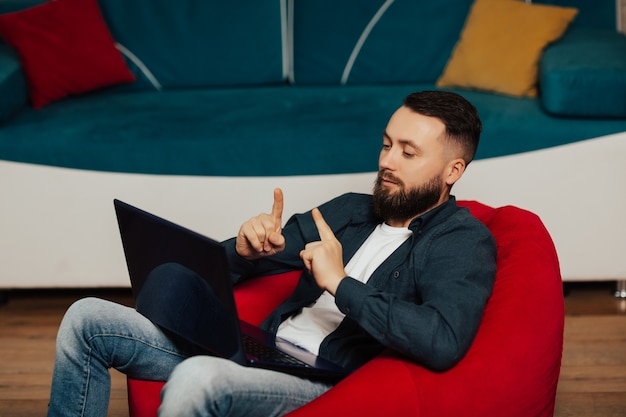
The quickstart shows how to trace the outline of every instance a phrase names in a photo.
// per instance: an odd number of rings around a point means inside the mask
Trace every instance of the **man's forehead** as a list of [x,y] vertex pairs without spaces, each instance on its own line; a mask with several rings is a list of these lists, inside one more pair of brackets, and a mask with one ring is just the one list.
[[403,106],[396,111],[390,119],[384,132],[384,136],[394,140],[411,141],[416,142],[426,137],[438,138],[445,133],[445,124],[439,118],[428,116],[415,112],[407,107]]

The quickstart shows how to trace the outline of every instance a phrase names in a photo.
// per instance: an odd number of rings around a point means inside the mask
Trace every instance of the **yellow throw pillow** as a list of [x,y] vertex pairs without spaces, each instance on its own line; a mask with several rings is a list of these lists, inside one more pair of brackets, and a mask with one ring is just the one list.
[[537,95],[538,64],[543,49],[550,43],[560,38],[579,11],[574,8],[569,8],[527,3],[515,0],[476,0],[471,9],[462,32],[443,73],[435,84],[439,87],[455,87],[485,90],[508,95],[533,97]]

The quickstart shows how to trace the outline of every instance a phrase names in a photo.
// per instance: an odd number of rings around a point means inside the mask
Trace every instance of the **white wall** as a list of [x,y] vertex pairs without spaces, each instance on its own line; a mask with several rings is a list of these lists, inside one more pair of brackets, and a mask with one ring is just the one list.
[[[271,210],[273,188],[282,187],[285,193],[285,220],[291,214],[306,210],[346,191],[370,192],[375,177],[374,173],[328,176],[238,178],[137,175],[84,171],[0,161],[0,288],[61,287],[112,287],[129,285],[112,203],[113,198],[120,199],[219,240],[233,236],[242,222],[257,213]],[[603,280],[626,279],[626,196],[624,192],[626,180],[626,132],[619,134],[539,151],[505,157],[474,161],[452,192],[460,199],[477,200],[492,206],[515,205],[537,213],[543,220],[555,241],[565,280]]]

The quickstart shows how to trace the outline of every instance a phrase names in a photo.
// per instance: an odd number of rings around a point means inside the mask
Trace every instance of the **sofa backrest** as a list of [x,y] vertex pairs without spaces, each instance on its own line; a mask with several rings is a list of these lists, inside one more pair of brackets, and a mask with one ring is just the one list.
[[[290,80],[296,84],[331,84],[432,83],[439,77],[460,35],[473,0],[420,1],[406,0],[288,0],[289,19],[290,57]],[[578,8],[579,13],[571,27],[616,30],[616,0],[534,0],[531,2]]]
[[[98,0],[107,25],[137,79],[132,85],[121,87],[127,89],[270,85],[290,81],[298,85],[433,83],[441,74],[460,35],[468,12],[474,0],[430,1],[426,0],[186,0],[175,2],[168,0]],[[616,29],[616,0],[532,0],[537,3],[576,7],[580,10],[572,27]],[[0,13],[14,11],[42,3],[47,0],[1,0]]]
[[[98,0],[105,21],[137,81],[132,84],[116,88],[126,89],[208,87],[241,85],[246,86],[284,83],[287,77],[286,16],[286,0],[187,0],[174,2],[170,0]],[[45,2],[47,0],[1,0],[0,13],[19,11]]]
[[617,11],[617,0],[596,0],[592,1],[586,0],[534,0],[531,2],[566,7],[573,7],[578,8],[579,12],[570,27],[574,28],[601,29],[610,29],[615,30],[617,26],[617,19],[616,15]]
[[102,13],[114,38],[136,74],[140,72],[137,84],[147,83],[164,88],[204,87],[242,85],[275,84],[284,82],[286,77],[283,54],[285,50],[283,46],[286,13],[283,0],[188,0],[182,1],[160,0],[99,0]]
[[17,54],[8,46],[0,43],[0,125],[6,121],[26,103],[27,99],[27,90],[26,81],[21,70]]
[[296,84],[377,84],[382,83],[433,82],[441,73],[464,25],[472,0],[422,1],[406,0],[288,0],[290,14],[290,36],[292,47],[292,81]]

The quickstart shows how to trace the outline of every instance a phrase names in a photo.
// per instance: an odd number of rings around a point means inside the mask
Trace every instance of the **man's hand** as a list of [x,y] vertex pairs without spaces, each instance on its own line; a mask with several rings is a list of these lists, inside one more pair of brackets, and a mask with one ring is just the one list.
[[258,259],[262,257],[274,255],[282,251],[285,247],[285,240],[282,231],[283,195],[281,188],[274,189],[274,203],[270,214],[263,213],[249,220],[242,225],[236,239],[236,250],[239,255],[249,260]]
[[320,241],[308,243],[300,253],[300,256],[306,267],[313,275],[318,285],[323,289],[334,295],[340,282],[346,275],[343,264],[342,251],[341,243],[337,240],[333,232],[324,219],[319,209],[315,208],[312,212],[313,217],[321,239]]

